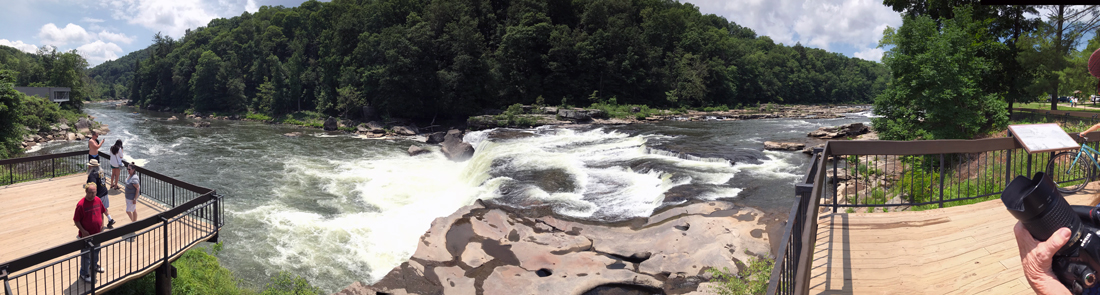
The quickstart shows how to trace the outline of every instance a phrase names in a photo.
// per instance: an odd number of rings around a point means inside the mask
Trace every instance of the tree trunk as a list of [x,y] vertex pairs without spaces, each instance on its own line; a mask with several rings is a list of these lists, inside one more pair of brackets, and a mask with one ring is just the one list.
[[[1055,21],[1057,22],[1055,45],[1055,49],[1058,54],[1058,58],[1064,58],[1063,41],[1063,29],[1066,5],[1058,5],[1058,17]],[[1051,110],[1057,110],[1060,81],[1054,79],[1053,84],[1053,96],[1051,100]]]

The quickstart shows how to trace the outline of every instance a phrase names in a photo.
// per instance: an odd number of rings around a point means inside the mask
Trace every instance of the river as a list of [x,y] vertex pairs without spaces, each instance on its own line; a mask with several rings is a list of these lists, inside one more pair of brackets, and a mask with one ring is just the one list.
[[[187,120],[166,121],[170,114],[87,103],[86,112],[111,128],[104,149],[122,138],[128,156],[145,163],[148,169],[216,190],[226,197],[226,224],[220,236],[226,247],[218,256],[222,264],[246,282],[262,283],[280,271],[290,271],[331,293],[357,281],[373,283],[409,257],[434,218],[446,216],[478,199],[518,208],[547,211],[562,216],[596,222],[614,222],[650,215],[654,210],[696,199],[724,199],[774,212],[785,212],[795,199],[793,185],[808,167],[809,157],[799,152],[761,151],[763,140],[816,142],[804,136],[819,127],[870,121],[867,112],[836,119],[770,119],[739,121],[668,122],[570,129],[546,127],[532,129],[471,132],[463,138],[477,148],[473,159],[458,164],[445,159],[437,147],[409,140],[376,140],[348,134],[244,121],[213,121],[210,128],[193,128]],[[60,142],[43,145],[31,154],[62,152],[87,148],[84,142]],[[426,146],[433,153],[410,158],[405,151],[412,143]],[[297,131],[305,133],[300,137],[286,137],[281,134]]]

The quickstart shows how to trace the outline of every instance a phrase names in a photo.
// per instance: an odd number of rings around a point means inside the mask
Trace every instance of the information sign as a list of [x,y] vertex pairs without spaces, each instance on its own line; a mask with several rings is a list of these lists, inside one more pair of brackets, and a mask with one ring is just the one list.
[[1078,149],[1081,146],[1059,126],[1055,123],[1048,123],[1044,124],[1035,124],[1013,125],[1008,126],[1009,131],[1024,147],[1031,154],[1036,153]]

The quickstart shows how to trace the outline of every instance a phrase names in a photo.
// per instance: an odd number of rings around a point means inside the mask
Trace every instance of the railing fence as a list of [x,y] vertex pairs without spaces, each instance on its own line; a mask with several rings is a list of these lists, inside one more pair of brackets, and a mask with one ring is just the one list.
[[[138,167],[142,197],[162,203],[170,209],[132,223],[0,264],[0,281],[3,281],[5,294],[92,294],[105,287],[109,287],[135,275],[147,273],[153,268],[164,267],[185,250],[202,241],[216,241],[218,231],[224,223],[222,207],[222,197],[213,190],[184,182]],[[70,153],[23,158],[0,161],[0,165],[9,165],[23,173],[39,171],[29,167],[44,167],[48,165],[73,166],[80,167],[67,170],[69,174],[83,172],[87,161],[86,151]],[[78,274],[81,256],[96,256],[98,261],[107,271],[103,273],[90,272],[92,283],[85,283]],[[18,178],[22,181],[45,178],[42,172],[28,174],[35,177]],[[111,157],[101,152],[101,158],[105,163]],[[125,179],[127,170],[123,169],[120,178]]]

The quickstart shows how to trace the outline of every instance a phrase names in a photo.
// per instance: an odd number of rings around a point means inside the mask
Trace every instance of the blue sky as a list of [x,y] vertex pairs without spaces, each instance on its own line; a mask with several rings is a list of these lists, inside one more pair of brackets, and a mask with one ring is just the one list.
[[[237,16],[246,11],[255,12],[260,6],[269,5],[298,6],[303,0],[7,0],[5,17],[0,19],[0,44],[32,52],[43,46],[53,46],[61,50],[77,49],[93,66],[148,46],[154,34],[160,32],[175,38],[182,36],[185,30],[205,26],[211,19]],[[720,15],[752,29],[759,35],[767,35],[776,42],[791,45],[799,42],[804,46],[839,52],[847,56],[877,61],[882,57],[882,49],[875,48],[885,26],[901,26],[901,17],[877,0],[680,0],[697,5],[703,13]]]

